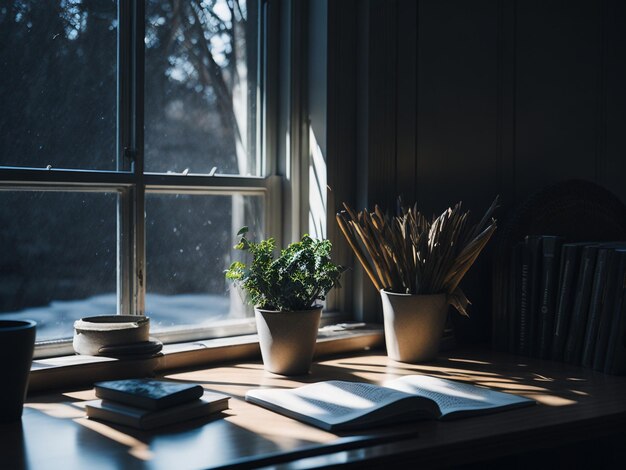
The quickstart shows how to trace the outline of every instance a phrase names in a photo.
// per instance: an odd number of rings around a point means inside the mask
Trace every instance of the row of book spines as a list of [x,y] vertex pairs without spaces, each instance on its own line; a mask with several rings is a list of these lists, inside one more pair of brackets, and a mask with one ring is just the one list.
[[517,353],[581,364],[614,373],[623,373],[624,361],[612,359],[626,350],[621,324],[624,314],[622,310],[623,286],[619,289],[611,289],[618,278],[623,282],[626,262],[621,260],[617,274],[613,260],[616,255],[626,261],[625,245],[606,246],[591,244],[562,244],[560,237],[527,237],[524,243],[518,246],[513,254],[512,270],[520,279],[511,278],[511,287],[520,289],[509,300],[509,331],[513,336],[513,350]]
[[[625,373],[623,360],[615,360],[624,354],[624,345],[617,344],[618,337],[623,334],[623,318],[624,278],[626,274],[626,252],[623,246],[599,246],[584,246],[580,258],[580,263],[575,301],[572,307],[571,319],[562,357],[567,362],[579,364],[610,373]],[[554,354],[555,358],[560,358],[560,350],[556,350]],[[562,315],[567,320],[567,312],[563,310]]]

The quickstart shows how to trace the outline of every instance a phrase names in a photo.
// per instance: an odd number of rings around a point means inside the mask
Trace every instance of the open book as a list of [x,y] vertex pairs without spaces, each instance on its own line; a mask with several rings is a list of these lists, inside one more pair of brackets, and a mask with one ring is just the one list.
[[412,375],[390,381],[381,386],[361,382],[331,381],[320,382],[293,389],[251,389],[246,395],[246,400],[285,415],[327,430],[347,430],[420,419],[446,419],[491,412],[534,404],[533,400],[472,385],[428,376]]

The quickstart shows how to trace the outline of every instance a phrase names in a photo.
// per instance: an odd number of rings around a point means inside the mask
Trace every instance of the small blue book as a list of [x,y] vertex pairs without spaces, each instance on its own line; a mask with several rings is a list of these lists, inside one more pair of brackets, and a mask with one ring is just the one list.
[[148,410],[161,410],[199,399],[205,391],[201,385],[146,378],[147,379],[131,379],[101,382],[95,383],[95,394],[99,398]]

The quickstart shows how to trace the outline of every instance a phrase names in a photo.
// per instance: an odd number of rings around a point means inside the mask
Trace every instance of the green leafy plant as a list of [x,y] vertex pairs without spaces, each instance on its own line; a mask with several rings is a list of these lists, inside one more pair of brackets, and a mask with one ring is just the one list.
[[447,294],[449,302],[462,314],[467,316],[466,306],[470,303],[458,285],[496,230],[496,222],[492,215],[498,204],[497,196],[480,221],[474,225],[469,224],[469,211],[463,211],[460,202],[429,222],[417,209],[416,205],[412,208],[399,208],[398,215],[394,217],[382,213],[378,207],[371,213],[366,209],[357,213],[344,203],[345,211],[337,212],[336,219],[350,246],[375,287],[397,293],[416,294]]
[[250,253],[252,260],[249,266],[239,261],[234,262],[226,272],[226,277],[244,290],[249,303],[259,308],[270,310],[293,311],[310,309],[314,307],[317,300],[324,300],[328,292],[335,286],[339,286],[339,279],[345,268],[332,262],[330,255],[332,246],[329,240],[315,240],[305,234],[299,242],[294,242],[281,251],[278,258],[274,258],[275,244],[273,237],[256,243],[245,238],[249,228],[244,227],[237,233],[241,238],[235,249],[246,251]]

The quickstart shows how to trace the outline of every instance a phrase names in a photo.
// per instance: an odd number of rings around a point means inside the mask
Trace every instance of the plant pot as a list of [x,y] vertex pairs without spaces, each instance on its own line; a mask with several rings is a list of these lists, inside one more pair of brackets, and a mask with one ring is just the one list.
[[265,369],[270,372],[283,375],[303,375],[309,372],[316,342],[321,315],[322,307],[299,311],[272,311],[255,308],[255,317],[262,357]]
[[388,356],[393,360],[412,363],[433,360],[437,355],[445,324],[448,307],[447,294],[421,295],[399,294],[380,290],[383,308],[385,337]]
[[104,315],[83,318],[74,322],[74,330],[73,347],[76,353],[84,355],[105,355],[107,349],[137,345],[149,344],[149,318],[145,316],[117,315]]
[[36,322],[29,320],[0,320],[0,355],[4,363],[2,370],[2,385],[0,389],[0,423],[5,423],[17,421],[21,418],[25,396],[27,391],[28,383],[34,348],[36,327]]

